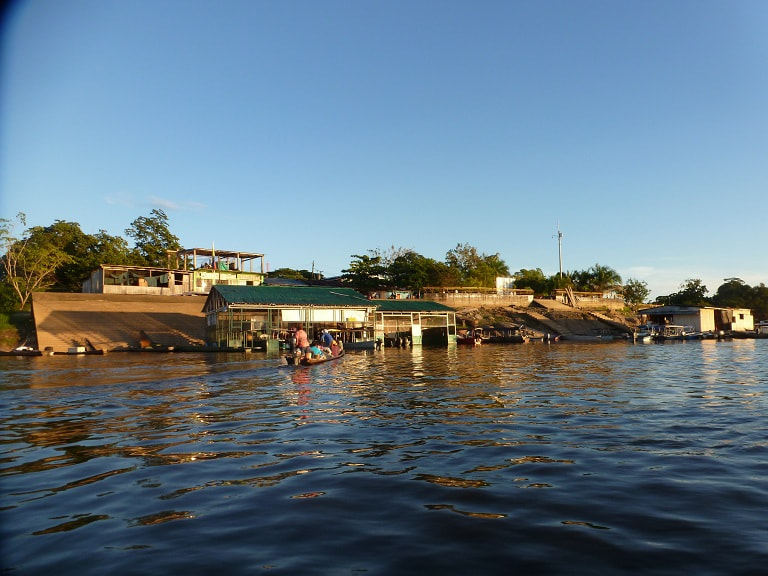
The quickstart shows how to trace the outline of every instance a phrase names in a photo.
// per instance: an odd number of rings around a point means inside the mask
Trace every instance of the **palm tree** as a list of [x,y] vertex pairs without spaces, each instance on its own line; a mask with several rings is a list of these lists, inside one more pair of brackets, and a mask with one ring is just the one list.
[[622,280],[620,275],[613,269],[607,266],[602,266],[596,263],[595,265],[588,270],[590,277],[590,287],[595,291],[603,292],[607,289],[612,289],[621,286]]

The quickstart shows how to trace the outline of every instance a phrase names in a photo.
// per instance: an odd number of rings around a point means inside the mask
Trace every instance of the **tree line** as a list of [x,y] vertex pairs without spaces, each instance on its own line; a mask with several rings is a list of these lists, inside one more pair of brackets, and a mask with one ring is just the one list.
[[48,226],[36,226],[25,230],[17,237],[17,229],[26,226],[26,215],[20,212],[14,220],[0,219],[0,245],[2,249],[2,266],[0,270],[0,310],[9,311],[26,307],[33,292],[48,290],[62,292],[79,292],[83,281],[102,264],[159,267],[168,267],[168,252],[182,249],[179,239],[170,232],[168,218],[164,211],[155,208],[149,215],[136,218],[125,231],[125,235],[133,240],[132,247],[124,237],[111,235],[102,229],[96,234],[85,234],[78,223],[59,220]]
[[[2,247],[2,266],[0,270],[0,310],[25,309],[33,291],[44,290],[79,293],[83,281],[102,264],[160,267],[175,267],[168,254],[183,248],[179,239],[170,230],[168,217],[162,209],[152,209],[149,215],[136,218],[124,232],[133,244],[124,237],[111,235],[102,230],[95,234],[85,234],[77,223],[58,220],[46,227],[38,226],[27,229],[17,236],[17,228],[26,226],[26,216],[20,212],[14,221],[0,218],[0,243]],[[342,271],[341,281],[365,294],[385,290],[408,290],[420,296],[426,288],[495,288],[496,277],[513,277],[515,288],[532,290],[536,296],[547,296],[557,289],[571,288],[576,291],[599,292],[610,290],[622,295],[631,309],[647,302],[650,292],[646,282],[631,277],[624,281],[615,269],[598,263],[584,270],[576,270],[546,276],[540,268],[511,271],[499,254],[480,253],[472,245],[460,243],[447,252],[443,261],[424,256],[411,249],[391,247],[387,250],[375,249],[352,255],[348,268]],[[676,293],[656,297],[656,304],[750,308],[757,319],[768,319],[768,288],[763,284],[753,288],[738,278],[727,278],[712,296],[699,279],[687,279]],[[268,276],[313,281],[323,280],[323,276],[313,271],[279,268]]]
[[[624,281],[615,269],[597,263],[586,270],[575,270],[546,276],[541,269],[521,269],[512,273],[498,254],[479,254],[475,248],[467,244],[459,244],[453,249],[448,251],[444,262],[425,257],[411,250],[391,247],[388,251],[371,250],[365,255],[353,255],[349,268],[343,271],[343,279],[364,293],[390,289],[407,289],[418,295],[427,287],[469,287],[494,288],[496,276],[513,277],[515,288],[532,290],[537,297],[547,297],[558,289],[570,288],[578,292],[595,292],[614,291],[622,296],[631,310],[647,303],[650,292],[646,282],[633,278]],[[710,306],[751,309],[756,319],[768,319],[768,288],[763,284],[752,288],[739,278],[727,278],[710,298],[709,291],[700,279],[686,279],[676,293],[657,297],[653,304],[689,306]]]

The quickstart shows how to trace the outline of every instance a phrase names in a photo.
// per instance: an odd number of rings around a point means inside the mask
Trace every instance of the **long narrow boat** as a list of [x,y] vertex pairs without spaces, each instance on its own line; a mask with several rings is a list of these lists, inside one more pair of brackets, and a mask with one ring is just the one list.
[[25,346],[20,346],[10,351],[0,351],[0,356],[42,356],[42,352],[33,348]]
[[338,360],[344,356],[345,352],[342,349],[337,355],[333,356],[324,356],[326,357],[307,359],[306,357],[299,355],[290,355],[285,357],[288,365],[301,366],[309,366],[328,362]]

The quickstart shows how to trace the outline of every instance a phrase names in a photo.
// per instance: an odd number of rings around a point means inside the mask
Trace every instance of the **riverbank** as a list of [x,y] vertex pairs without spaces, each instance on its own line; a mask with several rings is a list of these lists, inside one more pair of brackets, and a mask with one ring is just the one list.
[[[544,323],[538,316],[543,316],[574,334],[588,335],[598,333],[632,333],[639,321],[635,316],[627,316],[618,311],[600,311],[601,316],[610,318],[611,324],[597,317],[592,313],[563,306],[552,308],[535,303],[528,307],[514,306],[488,307],[456,307],[457,324],[460,329],[473,328],[497,324],[520,325],[524,324],[527,329],[543,335],[552,332],[551,326]],[[35,330],[30,312],[14,312],[0,315],[0,349],[9,350],[24,344],[36,346]]]
[[612,310],[594,311],[602,317],[597,317],[595,313],[568,307],[564,305],[545,305],[535,302],[527,307],[514,306],[498,307],[462,307],[456,309],[457,327],[466,329],[502,324],[525,325],[527,329],[543,335],[552,332],[552,325],[544,320],[548,320],[562,327],[566,331],[576,335],[613,334],[618,335],[632,333],[639,323],[637,316],[627,316],[620,311]]

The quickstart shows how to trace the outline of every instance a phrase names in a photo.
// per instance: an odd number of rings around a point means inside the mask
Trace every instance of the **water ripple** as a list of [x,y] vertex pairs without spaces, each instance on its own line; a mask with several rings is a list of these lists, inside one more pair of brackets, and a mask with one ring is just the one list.
[[27,359],[2,372],[3,403],[0,407],[1,537],[6,544],[2,569],[31,574],[174,573],[381,574],[465,573],[609,574],[749,574],[768,560],[768,535],[763,516],[768,504],[767,352],[765,342],[695,342],[682,346],[634,346],[630,344],[486,346],[475,348],[393,350],[348,355],[342,362],[300,370],[284,366],[279,358],[239,355],[170,355]]

